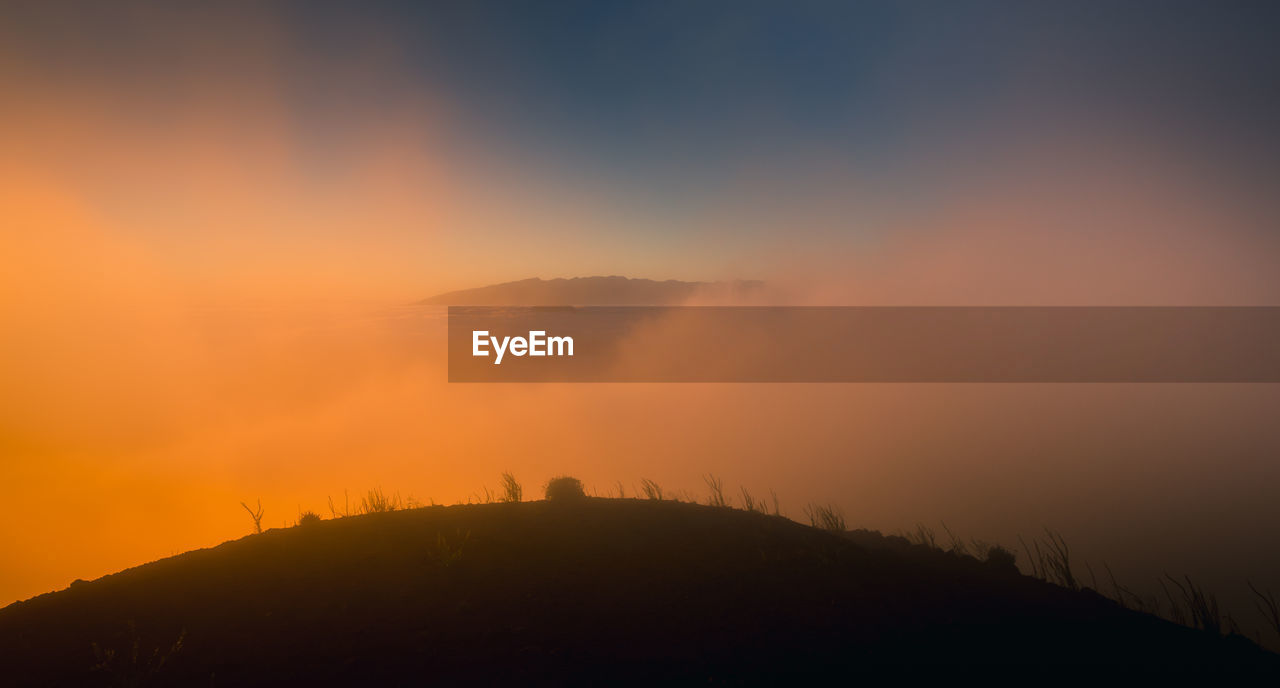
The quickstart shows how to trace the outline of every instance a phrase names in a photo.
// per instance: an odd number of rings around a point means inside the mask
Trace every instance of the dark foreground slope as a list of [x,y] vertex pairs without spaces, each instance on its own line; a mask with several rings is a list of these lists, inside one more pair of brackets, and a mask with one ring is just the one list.
[[1222,639],[1125,610],[1094,594],[1068,591],[968,559],[867,546],[777,517],[680,503],[588,499],[568,504],[543,502],[426,508],[340,519],[259,535],[156,562],[0,609],[0,683],[78,685],[125,683],[232,686],[302,684],[387,685],[504,680],[619,682],[659,678],[696,681],[786,679],[866,672],[871,665],[937,663],[1138,663],[1165,669],[1188,663],[1276,672],[1278,658],[1239,638]]

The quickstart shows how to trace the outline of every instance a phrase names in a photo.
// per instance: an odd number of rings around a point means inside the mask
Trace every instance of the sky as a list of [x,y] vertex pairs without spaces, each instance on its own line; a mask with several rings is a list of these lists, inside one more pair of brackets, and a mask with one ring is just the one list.
[[[105,226],[101,238],[147,259],[199,300],[264,298],[285,292],[307,299],[403,299],[505,279],[603,274],[692,279],[735,277],[795,279],[820,260],[819,282],[859,260],[858,275],[882,269],[914,243],[972,243],[967,232],[999,232],[973,240],[1031,256],[996,261],[1006,273],[1069,240],[1075,253],[1110,252],[1164,238],[1175,255],[1147,256],[1150,272],[1203,269],[1178,258],[1213,250],[1231,262],[1272,241],[1270,180],[1277,165],[1280,59],[1270,31],[1276,10],[1268,4],[1138,3],[556,3],[476,3],[220,3],[217,7],[175,8],[160,4],[16,3],[5,10],[3,66],[10,176],[78,205]],[[1194,228],[1133,226],[1158,211]],[[1258,299],[1254,284],[1233,287],[1232,300]],[[1162,283],[1129,298],[1150,301],[1167,292]],[[1063,213],[1101,212],[1055,227]]]
[[446,385],[440,319],[405,305],[440,292],[511,280],[613,274],[660,279],[766,279],[797,304],[984,305],[1280,305],[1277,177],[1280,168],[1280,47],[1274,2],[750,2],[678,2],[148,3],[7,2],[0,11],[0,306],[5,325],[0,352],[0,499],[21,516],[0,524],[0,604],[244,533],[240,501],[262,498],[270,525],[376,485],[444,503],[465,501],[509,469],[532,485],[569,470],[600,489],[649,477],[697,493],[708,471],[760,493],[774,487],[796,518],[807,501],[835,501],[855,524],[891,530],[943,519],[976,537],[1010,542],[1049,523],[1135,578],[1165,567],[1195,571],[1227,588],[1243,570],[1280,588],[1280,563],[1258,546],[1258,524],[1275,521],[1274,386],[567,386],[472,388]]

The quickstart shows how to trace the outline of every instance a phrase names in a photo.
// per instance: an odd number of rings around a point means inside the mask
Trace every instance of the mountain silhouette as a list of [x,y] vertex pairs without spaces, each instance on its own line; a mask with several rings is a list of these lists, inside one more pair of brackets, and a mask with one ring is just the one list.
[[730,303],[753,297],[763,292],[764,283],[760,281],[738,280],[727,282],[691,282],[672,280],[660,281],[613,276],[546,279],[534,278],[444,293],[418,302],[424,305],[491,306],[606,306],[629,305],[680,305],[696,299]]
[[0,660],[6,685],[399,685],[424,683],[567,682],[759,682],[860,676],[871,667],[986,664],[1001,666],[1117,663],[1161,668],[1203,665],[1280,672],[1280,658],[1239,636],[1220,637],[1128,610],[1089,590],[1074,591],[1018,574],[1009,562],[999,566],[865,531],[837,534],[766,514],[669,501],[581,498],[567,504],[550,501],[420,508],[319,521],[251,536],[147,564],[0,609]]

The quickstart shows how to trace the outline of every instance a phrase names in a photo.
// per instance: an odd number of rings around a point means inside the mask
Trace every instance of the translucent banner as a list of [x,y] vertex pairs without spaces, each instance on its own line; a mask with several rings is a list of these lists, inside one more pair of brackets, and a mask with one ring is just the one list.
[[450,382],[1024,382],[1280,382],[1280,307],[449,307],[448,356]]

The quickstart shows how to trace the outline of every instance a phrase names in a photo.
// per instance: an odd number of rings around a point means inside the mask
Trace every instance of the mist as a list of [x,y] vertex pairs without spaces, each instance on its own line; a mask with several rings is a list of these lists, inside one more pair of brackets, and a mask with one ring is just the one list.
[[[0,569],[0,604],[249,532],[240,502],[261,500],[271,527],[373,487],[446,504],[476,499],[507,470],[536,488],[554,475],[573,474],[598,493],[633,492],[642,477],[701,499],[707,473],[759,496],[774,490],[793,519],[810,503],[837,504],[851,525],[892,532],[922,523],[1013,546],[1047,526],[1061,532],[1100,577],[1104,561],[1125,584],[1140,589],[1168,570],[1202,579],[1244,620],[1250,610],[1243,580],[1280,589],[1280,542],[1276,541],[1280,390],[1271,385],[452,385],[446,382],[444,310],[407,304],[443,291],[523,278],[618,274],[657,279],[764,279],[770,304],[806,305],[1278,305],[1274,199],[1246,182],[1254,162],[1140,128],[1140,118],[1040,116],[1050,101],[1033,88],[993,117],[904,156],[892,171],[780,135],[722,163],[712,184],[675,174],[693,193],[626,183],[552,147],[533,146],[523,131],[492,137],[448,83],[416,78],[400,56],[370,50],[348,71],[315,69],[276,17],[238,10],[201,23],[140,11],[124,22],[146,38],[139,51],[153,70],[121,77],[116,64],[69,59],[27,70],[30,41],[3,41],[0,182],[0,313],[6,326],[0,350],[0,502],[21,517],[0,522],[8,565]],[[299,73],[324,73],[324,120],[287,97]],[[145,58],[181,43],[184,64],[169,71]],[[230,60],[219,27],[242,37]],[[1010,132],[1001,126],[1011,118],[1034,123]]]

